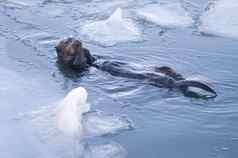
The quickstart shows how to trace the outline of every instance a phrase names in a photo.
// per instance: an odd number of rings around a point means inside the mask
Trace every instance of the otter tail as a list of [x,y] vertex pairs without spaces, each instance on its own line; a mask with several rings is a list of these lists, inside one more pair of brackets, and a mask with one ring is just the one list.
[[208,85],[204,83],[198,81],[190,80],[181,80],[179,81],[178,81],[175,83],[176,87],[177,87],[183,91],[186,95],[191,95],[189,94],[194,95],[195,93],[196,92],[192,92],[188,90],[188,87],[194,87],[199,88],[208,92],[212,93],[214,95],[210,96],[207,96],[207,98],[215,98],[217,95],[216,91],[213,89]]

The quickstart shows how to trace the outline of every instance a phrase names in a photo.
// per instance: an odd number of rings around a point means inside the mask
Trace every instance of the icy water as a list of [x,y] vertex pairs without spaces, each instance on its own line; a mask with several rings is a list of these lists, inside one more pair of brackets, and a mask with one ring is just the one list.
[[[238,5],[236,0],[226,0],[226,5],[220,4],[215,10],[214,14],[208,11],[208,16],[204,13],[212,3],[207,0],[189,0],[185,1],[167,0],[162,1],[150,0],[54,0],[0,0],[0,112],[0,122],[1,126],[0,137],[0,158],[49,158],[70,157],[74,149],[73,143],[58,135],[52,134],[48,122],[52,112],[51,107],[64,97],[72,89],[81,85],[87,89],[92,110],[102,111],[107,114],[100,120],[100,116],[90,117],[88,122],[90,126],[98,122],[112,128],[120,129],[114,132],[110,129],[95,129],[96,135],[101,132],[107,134],[88,139],[88,152],[83,157],[110,158],[119,158],[123,157],[134,158],[187,158],[236,158],[238,154],[238,61],[237,20],[238,14],[237,9]],[[165,65],[170,66],[188,77],[198,76],[207,80],[213,85],[218,93],[218,97],[212,100],[202,100],[187,98],[178,92],[154,87],[134,80],[112,76],[93,68],[83,74],[74,74],[62,71],[56,63],[56,57],[54,46],[60,39],[69,36],[80,37],[92,54],[96,54],[142,66]],[[112,16],[119,20],[110,19],[105,22],[119,6],[128,21],[121,20],[119,14]],[[133,127],[128,130],[120,130],[125,124],[113,115],[127,118]],[[151,9],[160,16],[147,16]],[[98,35],[98,27],[102,28],[105,34]],[[157,5],[165,5],[159,11],[155,9]],[[219,10],[222,6],[226,6],[224,10]],[[226,23],[221,23],[224,17]],[[88,25],[94,22],[98,23]]]

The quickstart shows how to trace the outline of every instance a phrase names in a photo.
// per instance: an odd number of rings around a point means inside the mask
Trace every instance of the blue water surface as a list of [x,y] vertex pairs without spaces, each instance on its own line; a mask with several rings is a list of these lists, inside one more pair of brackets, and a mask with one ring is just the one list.
[[[56,57],[54,46],[60,39],[70,36],[80,37],[79,26],[89,21],[95,21],[103,19],[111,15],[114,10],[119,6],[128,11],[140,8],[148,4],[158,3],[160,1],[148,0],[144,1],[120,0],[116,1],[98,0],[3,0],[0,4],[0,109],[0,158],[43,158],[66,157],[65,153],[71,151],[71,147],[52,141],[48,143],[42,141],[42,137],[47,135],[40,132],[46,129],[33,126],[17,119],[22,114],[31,112],[56,102],[66,95],[71,89],[80,86],[85,87],[89,93],[89,101],[93,109],[101,110],[105,112],[123,115],[127,116],[133,123],[134,129],[111,136],[107,136],[106,140],[118,143],[127,151],[127,158],[236,158],[238,154],[238,68],[238,40],[210,35],[203,35],[198,32],[199,18],[208,4],[209,0],[197,0],[177,1],[184,5],[196,22],[191,27],[183,28],[167,28],[150,23],[138,18],[132,18],[142,31],[143,41],[121,43],[108,47],[90,41],[82,37],[86,47],[90,49],[91,53],[147,67],[164,65],[173,67],[187,77],[194,76],[201,76],[206,78],[214,87],[218,93],[218,97],[211,100],[203,100],[184,97],[180,92],[162,89],[134,80],[112,76],[93,68],[84,74],[64,74],[56,63]],[[163,2],[173,3],[176,1],[168,0]],[[48,134],[47,139],[54,137]]]

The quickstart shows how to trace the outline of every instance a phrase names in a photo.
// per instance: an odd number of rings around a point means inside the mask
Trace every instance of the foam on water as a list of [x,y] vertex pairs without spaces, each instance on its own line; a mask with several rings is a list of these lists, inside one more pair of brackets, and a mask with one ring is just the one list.
[[122,12],[121,8],[118,8],[109,18],[105,20],[99,21],[84,25],[81,29],[82,34],[86,35],[89,39],[90,40],[106,46],[110,46],[113,45],[117,43],[129,41],[139,41],[141,38],[141,34],[139,30],[131,20],[123,18]]
[[81,137],[82,133],[82,123],[81,125],[82,114],[89,111],[90,109],[89,103],[88,105],[87,102],[87,96],[88,96],[87,92],[84,88],[81,87],[74,89],[69,92],[67,96],[62,100],[57,110],[57,128],[65,134],[71,136],[80,135]]
[[201,23],[199,30],[204,33],[233,38],[238,39],[238,1],[236,0],[219,0],[210,5],[209,9],[202,15],[200,19]]
[[147,21],[163,26],[168,27],[187,27],[192,25],[193,21],[188,12],[182,7],[180,3],[164,3],[162,4],[152,4],[148,5],[141,9],[138,9],[136,12],[139,17],[141,17]]

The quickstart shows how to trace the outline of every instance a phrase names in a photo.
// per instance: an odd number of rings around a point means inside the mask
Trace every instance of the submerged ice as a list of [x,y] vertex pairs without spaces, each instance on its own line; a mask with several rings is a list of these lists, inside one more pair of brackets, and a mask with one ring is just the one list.
[[131,20],[123,18],[122,12],[121,8],[118,8],[109,18],[105,20],[99,21],[84,25],[81,30],[82,34],[86,35],[89,39],[89,40],[94,41],[100,44],[108,46],[113,45],[117,43],[129,41],[136,41],[140,40],[141,36],[141,34],[139,30]]
[[212,4],[208,7],[210,8],[200,17],[201,24],[199,28],[201,32],[220,36],[229,37],[238,39],[238,1],[236,0],[219,0],[221,1],[216,1]]
[[182,7],[180,3],[164,3],[160,4],[152,4],[148,5],[141,9],[138,9],[137,12],[136,12],[139,17],[141,17],[147,21],[154,23],[161,26],[168,27],[186,27],[192,25],[193,21],[193,20],[187,11]]

